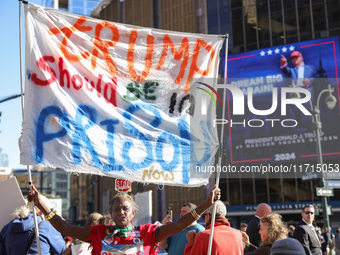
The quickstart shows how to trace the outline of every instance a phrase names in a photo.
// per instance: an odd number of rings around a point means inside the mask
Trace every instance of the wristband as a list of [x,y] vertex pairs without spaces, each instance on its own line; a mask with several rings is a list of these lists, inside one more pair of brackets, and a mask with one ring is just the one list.
[[53,218],[56,214],[56,210],[51,210],[51,212],[47,215],[45,217],[45,221],[48,221]]
[[191,209],[191,214],[195,220],[198,220],[201,216],[197,213],[195,209],[193,209],[192,211]]

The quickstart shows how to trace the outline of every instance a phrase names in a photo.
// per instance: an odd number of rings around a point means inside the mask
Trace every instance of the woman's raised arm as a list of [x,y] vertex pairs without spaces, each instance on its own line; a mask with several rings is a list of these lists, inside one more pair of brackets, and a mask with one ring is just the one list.
[[[192,213],[188,213],[185,215],[177,221],[166,225],[162,225],[158,233],[156,242],[159,242],[165,239],[170,236],[174,235],[182,231],[195,221],[198,220],[193,217]],[[220,189],[215,186],[214,189],[210,192],[209,197],[195,209],[196,213],[199,215],[203,214],[205,210],[209,208],[214,202],[214,199],[219,200],[221,196],[220,193]]]
[[[58,215],[54,215],[49,221],[54,228],[59,232],[64,235],[73,237],[84,241],[85,240],[90,236],[91,232],[91,228],[87,227],[83,227],[72,225],[68,223]],[[41,199],[40,195],[38,191],[35,187],[36,186],[32,185],[33,193],[33,195],[29,187],[28,189],[28,193],[27,198],[30,203],[33,199],[34,201],[35,206],[46,216],[51,215],[53,214],[52,209],[47,206]]]

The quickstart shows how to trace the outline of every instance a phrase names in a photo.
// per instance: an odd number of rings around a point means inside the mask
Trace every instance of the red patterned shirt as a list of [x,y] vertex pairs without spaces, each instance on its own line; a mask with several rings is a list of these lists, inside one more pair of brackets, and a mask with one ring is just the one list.
[[[90,247],[93,247],[92,251],[92,255],[114,255],[118,254],[133,255],[146,255],[148,254],[153,255],[157,255],[157,248],[158,246],[155,240],[156,238],[156,232],[157,226],[152,224],[148,224],[136,226],[133,228],[132,235],[126,238],[120,238],[113,235],[114,229],[115,231],[115,226],[107,226],[102,224],[100,225],[91,226],[91,233],[89,237],[84,242],[91,242]],[[122,254],[122,250],[124,251]]]

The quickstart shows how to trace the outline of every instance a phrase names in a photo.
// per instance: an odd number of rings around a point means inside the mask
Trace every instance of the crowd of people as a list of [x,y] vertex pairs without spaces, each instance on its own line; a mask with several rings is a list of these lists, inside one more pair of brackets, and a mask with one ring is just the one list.
[[[208,254],[209,242],[211,241],[211,255],[324,255],[333,254],[340,255],[340,235],[338,230],[335,236],[330,236],[327,227],[319,228],[313,225],[315,209],[312,205],[306,205],[301,212],[302,220],[295,226],[291,225],[287,227],[280,214],[273,213],[270,206],[265,203],[259,204],[252,220],[248,223],[240,223],[240,230],[232,228],[227,218],[226,206],[220,200],[220,190],[216,187],[210,192],[209,197],[198,206],[191,203],[184,204],[181,209],[180,219],[174,222],[168,215],[163,219],[162,223],[139,225],[134,226],[133,220],[138,208],[132,197],[125,193],[117,193],[109,203],[109,212],[106,216],[99,213],[93,213],[89,215],[84,227],[72,225],[56,214],[55,210],[51,209],[46,198],[40,194],[33,185],[33,193],[28,189],[28,201],[34,201],[40,217],[38,217],[41,248],[42,254],[54,254],[75,255],[70,249],[76,245],[85,244],[86,249],[94,255],[105,254],[109,255],[124,254],[156,254],[160,248],[165,249],[169,255],[193,255]],[[13,213],[13,220],[3,227],[0,234],[0,254],[8,255],[19,254],[38,254],[36,241],[34,235],[34,226],[32,210],[29,206],[23,206]],[[213,239],[210,241],[211,222],[212,218],[215,218]],[[197,221],[201,216],[205,222],[207,227],[202,227]]]

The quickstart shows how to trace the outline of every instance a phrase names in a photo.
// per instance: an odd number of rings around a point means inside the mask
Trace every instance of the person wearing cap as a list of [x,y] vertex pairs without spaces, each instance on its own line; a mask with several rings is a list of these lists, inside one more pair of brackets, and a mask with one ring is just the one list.
[[206,200],[202,202],[198,207],[175,222],[161,226],[152,224],[137,225],[133,227],[133,220],[138,207],[131,196],[126,193],[117,193],[109,203],[109,212],[116,225],[99,225],[82,227],[69,224],[56,214],[56,210],[51,210],[41,199],[38,191],[33,184],[32,187],[33,193],[29,188],[27,197],[28,201],[34,200],[36,206],[41,210],[45,217],[58,231],[64,235],[70,236],[89,243],[92,248],[91,255],[110,254],[140,254],[157,255],[157,243],[165,239],[182,231],[194,221],[199,219],[201,214],[214,203],[214,201],[220,199],[220,189],[216,186],[209,194]]
[[66,248],[70,247],[72,243],[72,237],[68,236],[66,236],[65,239],[65,244]]
[[[240,231],[232,228],[231,229],[229,221],[225,218],[226,214],[226,206],[220,201],[216,201],[216,211],[214,229],[214,233],[212,241],[212,246],[211,255],[242,255],[243,253],[242,236]],[[214,204],[212,206],[208,208],[202,216],[206,223],[206,229],[203,231],[197,234],[194,230],[187,233],[188,244],[186,245],[184,253],[186,255],[200,255],[207,254],[209,244],[209,240],[211,228],[211,222]]]
[[312,224],[314,220],[314,215],[315,211],[313,205],[307,205],[303,207],[301,215],[302,215],[302,219],[297,225],[294,232],[294,238],[298,240],[302,245],[307,255],[321,255],[322,253],[321,248],[321,244],[318,237],[314,227]]
[[[38,254],[37,242],[35,236],[32,235],[31,243],[30,240],[30,236],[34,228],[34,222],[31,204],[18,207],[13,213],[14,220],[13,220],[3,227],[0,234],[0,255],[9,255],[30,254],[28,255]],[[40,246],[41,254],[47,255],[48,254],[62,254],[65,250],[65,242],[60,233],[47,221],[42,220],[41,216],[37,216],[37,219],[39,231]],[[47,198],[42,198],[47,202]]]
[[293,234],[295,229],[296,228],[292,225],[289,225],[288,231],[289,229],[288,237],[294,238]]
[[244,223],[241,223],[240,226],[241,231],[246,232],[248,225]]
[[291,60],[294,65],[293,67],[288,66],[286,57],[282,55],[281,56],[280,62],[283,73],[289,77],[293,78],[297,87],[302,87],[307,88],[312,86],[313,80],[316,74],[315,67],[312,65],[306,65],[303,60],[303,57],[300,51],[293,51],[290,56]]
[[306,255],[306,254],[303,247],[300,242],[296,240],[293,238],[286,238],[284,239],[278,240],[274,242],[270,251],[270,255]]

